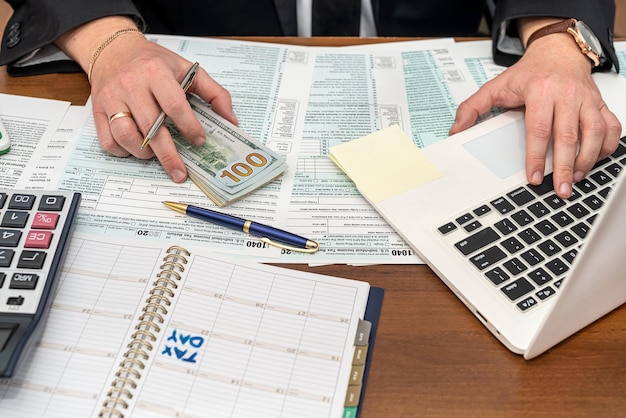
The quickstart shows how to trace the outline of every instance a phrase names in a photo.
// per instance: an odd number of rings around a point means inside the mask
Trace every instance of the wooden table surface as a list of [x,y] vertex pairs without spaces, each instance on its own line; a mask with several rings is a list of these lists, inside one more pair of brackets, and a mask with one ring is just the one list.
[[[528,361],[510,352],[493,337],[426,265],[383,265],[360,267],[337,265],[311,268],[305,265],[282,265],[286,267],[361,280],[385,288],[385,295],[367,388],[363,402],[362,418],[381,417],[452,416],[524,416],[626,416],[626,308],[618,309],[536,359]],[[17,78],[7,76],[5,67],[0,67],[0,92],[72,101],[74,105],[83,105],[90,94],[85,74],[62,74]],[[400,39],[308,38],[245,38],[251,40],[316,45],[342,45],[360,42],[380,42]]]

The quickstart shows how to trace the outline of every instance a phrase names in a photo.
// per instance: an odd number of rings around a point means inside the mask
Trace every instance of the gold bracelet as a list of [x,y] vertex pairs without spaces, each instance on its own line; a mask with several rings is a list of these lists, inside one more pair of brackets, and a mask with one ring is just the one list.
[[88,70],[87,74],[89,83],[91,84],[91,75],[93,68],[94,64],[96,60],[104,49],[114,40],[120,36],[127,33],[139,33],[143,35],[143,33],[141,30],[134,28],[128,28],[119,30],[114,33],[101,44],[94,53],[89,64]]

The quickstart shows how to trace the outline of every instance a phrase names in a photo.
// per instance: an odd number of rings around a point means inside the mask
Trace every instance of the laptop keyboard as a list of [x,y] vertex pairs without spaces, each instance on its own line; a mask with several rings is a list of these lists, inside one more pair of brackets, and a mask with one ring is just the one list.
[[500,294],[524,313],[556,294],[591,228],[599,210],[605,202],[619,174],[626,163],[626,137],[621,139],[618,149],[610,157],[598,162],[585,180],[574,184],[572,196],[567,199],[561,199],[554,193],[552,174],[546,175],[542,184],[537,186],[527,184],[520,186],[471,208],[438,227],[439,234],[450,245],[487,280],[500,290]]

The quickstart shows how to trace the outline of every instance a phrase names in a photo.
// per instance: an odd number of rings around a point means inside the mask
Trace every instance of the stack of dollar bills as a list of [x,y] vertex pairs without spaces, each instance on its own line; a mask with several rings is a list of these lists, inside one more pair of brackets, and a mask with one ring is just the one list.
[[282,157],[213,111],[210,105],[190,93],[188,97],[191,106],[206,133],[206,142],[199,146],[194,145],[184,138],[176,126],[168,118],[167,126],[186,165],[189,178],[218,206],[222,207],[263,186],[284,172],[287,166]]

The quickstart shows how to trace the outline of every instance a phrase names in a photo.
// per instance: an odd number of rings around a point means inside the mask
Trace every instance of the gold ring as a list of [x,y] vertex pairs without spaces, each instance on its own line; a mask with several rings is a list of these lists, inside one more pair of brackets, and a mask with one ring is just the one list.
[[110,124],[116,119],[124,117],[129,117],[132,119],[134,118],[130,112],[119,112],[114,114],[109,118],[109,124]]

